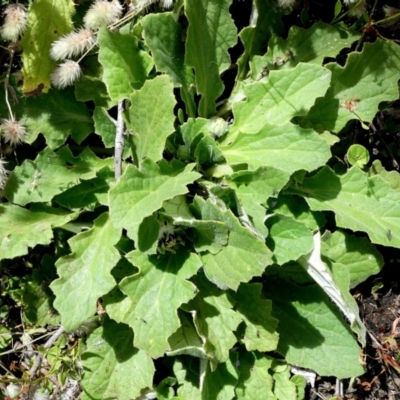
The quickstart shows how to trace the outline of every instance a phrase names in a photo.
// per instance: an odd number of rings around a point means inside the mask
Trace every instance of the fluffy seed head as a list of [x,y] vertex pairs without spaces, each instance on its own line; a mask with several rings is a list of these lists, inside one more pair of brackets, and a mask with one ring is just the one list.
[[165,9],[169,9],[171,8],[173,4],[173,0],[162,0],[162,5]]
[[118,0],[114,0],[110,2],[106,0],[96,0],[89,9],[84,18],[85,27],[90,29],[95,30],[102,26],[107,26],[117,21],[120,17],[122,13],[123,9],[121,5]]
[[65,59],[80,55],[90,48],[95,42],[96,38],[92,30],[88,29],[81,29],[77,31],[69,33],[69,34],[62,37],[56,41],[52,43],[50,53],[51,57],[56,61]]
[[12,118],[10,119],[3,119],[1,126],[2,135],[4,142],[14,147],[21,143],[25,142],[26,137],[27,133],[26,128],[18,121]]
[[362,16],[367,10],[367,7],[366,0],[363,0],[359,5],[357,1],[350,1],[348,0],[348,4],[349,10],[348,15],[351,17],[358,18]]
[[384,25],[386,27],[394,28],[394,29],[398,27],[398,23],[400,22],[400,17],[399,12],[400,14],[400,9],[386,5],[383,7],[383,11],[386,19],[387,18],[394,17],[394,18],[390,20],[385,22]]
[[296,2],[296,0],[278,0],[278,6],[281,8],[289,8],[293,7]]
[[4,12],[5,16],[5,20],[3,25],[0,30],[0,35],[4,40],[8,40],[13,42],[17,42],[20,35],[25,31],[27,24],[27,14],[25,6],[21,4],[17,3],[8,5]]
[[81,75],[81,68],[77,62],[70,60],[68,60],[58,66],[58,67],[50,76],[52,84],[57,88],[62,89],[67,86],[71,85],[78,80]]
[[[9,173],[5,167],[6,163],[1,157],[0,159],[0,190],[2,190],[6,184]],[[17,384],[17,388],[15,388],[16,392],[13,396],[8,396],[10,397],[14,397],[19,393],[20,389],[18,385]],[[15,387],[11,386],[10,389],[10,391]]]

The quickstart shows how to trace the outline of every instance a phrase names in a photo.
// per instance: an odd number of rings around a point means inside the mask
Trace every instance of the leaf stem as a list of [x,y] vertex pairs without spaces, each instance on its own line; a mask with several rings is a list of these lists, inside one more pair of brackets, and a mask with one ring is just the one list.
[[122,173],[122,161],[124,145],[124,130],[125,126],[123,118],[124,104],[124,100],[120,100],[118,103],[117,122],[115,142],[115,157],[114,161],[115,175],[115,180],[119,179]]

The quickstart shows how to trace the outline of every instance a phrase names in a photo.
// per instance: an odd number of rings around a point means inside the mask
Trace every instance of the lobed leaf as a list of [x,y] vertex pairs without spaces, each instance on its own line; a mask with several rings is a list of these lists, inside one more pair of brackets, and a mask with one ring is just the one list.
[[319,211],[334,211],[336,222],[339,227],[346,228],[356,231],[366,232],[373,243],[394,247],[400,247],[400,232],[399,223],[400,213],[398,207],[400,196],[399,192],[392,189],[389,183],[379,175],[370,177],[357,167],[350,168],[344,176],[337,176],[327,165],[311,177],[304,179],[303,184],[298,186],[305,197],[312,210]]
[[110,190],[109,195],[110,213],[114,226],[126,229],[131,236],[136,239],[138,232],[140,223],[146,218],[162,207],[163,202],[181,194],[185,194],[188,190],[186,185],[195,181],[200,175],[195,172],[191,172],[193,165],[188,165],[182,171],[180,166],[170,166],[165,161],[157,165],[152,159],[147,158],[140,163],[140,170],[132,165],[128,166],[115,186]]
[[127,112],[127,127],[134,135],[136,158],[139,162],[145,157],[150,158],[155,161],[159,161],[162,157],[167,137],[175,131],[174,124],[175,118],[173,111],[176,102],[173,93],[173,85],[167,75],[158,76],[151,80],[146,81],[142,88],[134,93],[129,97],[131,104]]
[[166,73],[170,76],[175,87],[181,87],[181,96],[186,105],[187,112],[190,117],[195,117],[194,91],[191,88],[194,83],[194,75],[190,68],[184,64],[185,50],[185,46],[182,37],[183,34],[181,25],[175,19],[172,13],[160,13],[158,14],[150,14],[144,17],[141,22],[144,30],[145,41],[151,50],[155,65],[158,71]]
[[39,244],[46,245],[51,242],[53,236],[52,227],[61,226],[75,218],[77,214],[73,214],[41,204],[32,204],[29,210],[8,203],[0,206],[0,225],[2,228],[0,235],[0,249],[1,257],[5,259],[7,258],[11,259],[28,253],[28,247],[33,247]]
[[92,229],[76,235],[69,240],[72,253],[62,257],[57,261],[56,265],[59,278],[50,285],[56,296],[54,307],[59,311],[64,328],[68,331],[78,328],[81,324],[94,315],[97,309],[97,300],[115,286],[115,282],[110,272],[120,259],[120,255],[114,246],[120,238],[120,230],[113,227],[108,217],[108,213],[104,213],[95,220]]
[[288,124],[293,117],[306,115],[317,98],[324,95],[330,85],[331,77],[330,71],[323,67],[317,65],[300,63],[294,69],[279,71],[271,71],[268,82],[254,82],[243,87],[241,95],[233,99],[233,105],[234,123],[224,141],[225,144],[234,141],[241,132],[248,134],[255,134],[267,126]]
[[237,341],[236,337],[233,333],[241,321],[240,317],[233,309],[234,302],[231,296],[227,293],[221,291],[213,285],[202,275],[198,275],[193,280],[199,292],[195,298],[189,302],[185,309],[190,310],[194,318],[194,322],[197,331],[202,340],[205,352],[212,364],[212,369],[216,368],[217,363],[226,362],[229,358],[229,351]]
[[142,87],[148,74],[153,66],[153,62],[150,56],[144,51],[139,48],[137,39],[133,35],[116,32],[111,32],[105,28],[101,28],[98,35],[99,53],[99,61],[103,68],[103,80],[107,88],[111,100],[118,101],[129,97],[134,89],[136,90]]
[[223,93],[223,85],[219,75],[230,66],[230,58],[228,53],[228,49],[236,44],[237,38],[236,29],[233,21],[229,13],[229,8],[231,4],[231,0],[186,0],[185,5],[185,13],[189,22],[189,26],[187,32],[185,64],[194,68],[195,72],[196,88],[197,93],[202,95],[199,106],[199,115],[206,118],[214,115],[216,110],[215,101]]
[[307,123],[311,123],[317,131],[326,130],[338,132],[352,119],[359,119],[366,122],[371,122],[378,110],[379,103],[386,100],[394,100],[398,98],[397,82],[398,78],[398,66],[400,59],[400,49],[396,43],[389,41],[384,42],[378,39],[373,43],[365,43],[362,52],[351,52],[344,67],[334,63],[328,64],[327,68],[332,72],[332,83],[329,91],[314,104],[306,118]]
[[131,329],[123,324],[118,324],[114,321],[106,319],[103,325],[94,331],[88,338],[86,351],[82,355],[82,364],[85,371],[81,382],[84,391],[81,396],[82,400],[93,400],[110,399],[129,400],[140,396],[141,390],[152,386],[153,377],[155,370],[152,360],[146,353],[133,347],[133,334]]
[[71,31],[73,27],[72,20],[72,16],[74,12],[74,2],[71,0],[60,0],[55,2],[51,0],[38,0],[31,4],[29,8],[27,29],[24,34],[20,43],[23,49],[22,58],[23,67],[22,72],[24,79],[23,91],[26,96],[38,90],[38,93],[47,93],[51,86],[50,79],[50,73],[56,68],[56,62],[51,59],[50,54],[50,49],[52,42]]
[[290,261],[295,261],[300,257],[311,252],[314,246],[312,234],[308,228],[304,224],[289,217],[286,217],[278,214],[270,216],[266,221],[267,226],[270,234],[267,239],[267,244],[274,254],[273,259],[275,263],[282,265]]
[[350,287],[353,288],[371,276],[377,274],[383,266],[383,260],[382,256],[377,250],[366,238],[353,236],[345,232],[337,231],[333,233],[326,231],[322,237],[321,250],[323,257],[332,263],[332,268],[345,268],[349,270]]
[[266,282],[266,295],[273,300],[273,316],[279,319],[278,329],[279,337],[278,350],[285,358],[288,363],[315,370],[317,374],[335,376],[339,379],[363,374],[364,370],[359,361],[360,349],[357,342],[336,306],[331,303],[323,291],[316,285],[309,285],[305,287],[298,286],[286,280],[270,277]]
[[272,309],[272,302],[261,298],[261,290],[262,288],[260,284],[241,284],[234,298],[237,304],[236,309],[239,314],[246,325],[244,336],[242,340],[248,351],[258,350],[259,351],[271,351],[276,350],[279,338],[276,331],[278,320],[272,317],[271,313]]
[[[196,273],[201,266],[200,260],[196,254],[181,250],[174,254],[169,253],[163,256],[148,256],[136,250],[125,256],[140,269],[138,273],[123,279],[119,284],[120,289],[130,299],[129,306],[119,312],[116,319],[127,324],[133,328],[135,334],[134,341],[135,346],[145,351],[154,358],[161,357],[165,351],[170,350],[168,339],[180,326],[177,310],[181,304],[187,302],[195,296],[196,290],[195,286],[186,280]],[[112,318],[115,313],[110,313]]]
[[[261,275],[267,265],[271,263],[272,254],[265,245],[263,241],[255,235],[247,228],[241,225],[239,221],[230,210],[223,210],[210,201],[206,201],[196,196],[195,203],[199,210],[203,220],[212,220],[224,222],[229,230],[229,237],[228,244],[222,247],[221,251],[215,254],[209,253],[204,253],[200,255],[207,278],[221,289],[225,289],[230,288],[236,290],[241,282],[248,282],[252,277]],[[237,267],[232,268],[233,264]]]
[[251,65],[251,75],[253,79],[259,79],[265,67],[270,71],[276,69],[286,69],[295,67],[298,63],[304,63],[321,65],[326,57],[335,57],[343,48],[348,47],[360,37],[358,33],[351,31],[345,26],[340,24],[330,25],[323,22],[317,22],[307,29],[296,26],[291,26],[287,39],[277,36],[272,36],[268,44],[268,52],[263,56],[254,56]]
[[[273,125],[266,123],[261,130],[253,134],[244,133],[240,132],[235,139],[230,145],[220,146],[220,150],[230,165],[241,164],[246,164],[253,170],[263,167],[271,167],[282,171],[289,175],[299,170],[303,169],[307,171],[311,171],[325,164],[327,160],[331,157],[329,146],[324,139],[319,136],[312,130],[306,130],[292,124],[280,125]],[[282,181],[287,178],[282,177]]]
[[56,153],[47,148],[40,152],[35,161],[25,160],[21,166],[17,166],[10,176],[4,189],[4,193],[8,200],[19,205],[25,205],[31,202],[46,202],[51,200],[55,196],[63,192],[70,187],[78,184],[80,178],[93,178],[99,170],[110,164],[111,159],[100,159],[94,155],[88,147],[77,157],[73,156],[68,147],[64,147]]

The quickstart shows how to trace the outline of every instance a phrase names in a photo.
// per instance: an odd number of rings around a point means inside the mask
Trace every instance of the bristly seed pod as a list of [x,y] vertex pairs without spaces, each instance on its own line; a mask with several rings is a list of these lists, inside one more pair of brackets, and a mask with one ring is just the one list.
[[83,20],[85,27],[94,30],[96,30],[102,26],[107,26],[117,21],[121,17],[123,9],[121,5],[118,0],[114,0],[110,2],[106,0],[96,0],[89,9],[85,16]]
[[80,66],[76,61],[68,60],[58,66],[58,67],[50,76],[52,84],[57,88],[62,89],[67,86],[71,85],[78,80],[82,73]]
[[13,118],[9,119],[3,119],[1,125],[2,137],[5,143],[9,144],[9,145],[14,147],[21,143],[25,142],[26,137],[27,133],[26,128],[18,121]]
[[3,25],[0,30],[0,35],[4,40],[8,40],[13,42],[17,42],[20,35],[25,31],[27,24],[27,14],[25,6],[21,4],[17,3],[8,5],[4,12],[5,16],[5,20]]
[[56,61],[65,59],[80,55],[92,47],[96,41],[95,35],[93,31],[89,29],[81,29],[75,32],[72,32],[62,37],[56,41],[52,43],[50,53],[51,57]]

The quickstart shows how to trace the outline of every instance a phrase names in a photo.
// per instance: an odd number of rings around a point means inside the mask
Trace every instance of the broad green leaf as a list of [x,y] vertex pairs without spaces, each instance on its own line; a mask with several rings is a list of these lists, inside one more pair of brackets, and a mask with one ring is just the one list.
[[350,285],[350,278],[348,268],[334,268],[332,272],[321,258],[321,240],[319,232],[314,236],[314,249],[307,255],[299,258],[298,262],[339,308],[350,322],[350,326],[358,336],[359,342],[365,346],[366,342],[366,330],[364,325],[360,318],[358,306],[353,296],[349,293]]
[[60,313],[63,325],[67,331],[75,329],[96,313],[96,303],[99,298],[110,291],[115,286],[115,282],[110,272],[120,259],[120,255],[114,246],[120,238],[120,230],[113,227],[108,217],[108,213],[104,213],[94,221],[94,227],[73,237],[68,241],[71,249],[72,253],[62,257],[57,261],[56,265],[59,278],[50,285],[56,296],[54,306]]
[[265,238],[268,234],[268,230],[264,223],[266,211],[265,205],[268,198],[272,196],[276,196],[289,180],[289,174],[286,172],[273,167],[261,167],[255,171],[240,171],[233,174],[228,182],[230,186],[234,187],[238,197],[257,231],[260,234]]
[[330,71],[323,67],[317,65],[300,63],[294,69],[279,71],[271,71],[268,82],[255,82],[243,87],[243,95],[246,100],[239,96],[238,101],[234,100],[233,108],[234,120],[235,121],[223,143],[229,143],[236,139],[240,132],[248,134],[254,134],[260,131],[262,128],[271,124],[278,125],[283,125],[288,124],[293,117],[305,115],[314,103],[316,98],[324,95],[330,84],[331,79],[331,75]]
[[277,370],[273,373],[274,383],[274,393],[278,399],[293,400],[297,400],[297,390],[296,386],[290,379],[290,365],[279,365],[273,369]]
[[174,373],[177,378],[179,385],[177,392],[179,399],[186,400],[201,400],[201,394],[199,389],[200,377],[200,369],[199,371],[200,361],[193,357],[175,357],[174,360],[173,369]]
[[196,86],[197,93],[201,95],[199,107],[199,115],[206,118],[214,115],[216,110],[215,101],[223,93],[223,85],[219,75],[228,68],[231,62],[228,49],[236,44],[237,39],[236,28],[229,12],[229,8],[231,4],[232,0],[186,0],[185,5],[185,13],[189,22],[189,26],[187,32],[185,64],[194,68],[195,72]]
[[183,124],[180,128],[180,132],[185,145],[189,147],[193,156],[194,152],[199,141],[205,136],[209,134],[209,120],[202,118],[189,118],[188,121]]
[[8,203],[0,206],[0,226],[2,227],[0,235],[0,253],[2,258],[7,258],[11,259],[28,253],[28,247],[32,248],[39,244],[46,245],[51,242],[53,235],[52,228],[63,225],[76,217],[76,214],[67,213],[59,209],[52,208],[41,204],[32,204],[29,210]]
[[270,400],[278,400],[273,393],[273,386],[274,384],[272,376],[270,373],[274,359],[258,352],[242,352],[240,359],[240,364],[238,365],[239,375],[239,379],[238,384],[235,389],[235,392],[238,400],[265,400],[266,398]]
[[[302,375],[295,375],[289,380],[294,383],[296,387],[297,395],[296,400],[304,400],[305,396],[305,391],[307,386],[307,382],[306,378]],[[339,0],[339,4],[340,2],[340,0]]]
[[363,168],[369,161],[370,158],[368,150],[363,146],[359,144],[354,144],[349,147],[349,148],[346,154],[347,159],[349,163],[349,164],[358,166],[359,168]]
[[334,211],[337,225],[343,228],[366,232],[373,243],[400,248],[400,212],[398,206],[400,199],[400,193],[392,189],[389,183],[379,175],[370,177],[357,167],[352,167],[344,176],[338,176],[328,167],[324,167],[312,177],[305,179],[302,185],[298,185],[298,189],[303,193],[312,210],[321,211]]
[[387,171],[382,165],[380,160],[375,160],[370,167],[368,172],[370,177],[371,177],[375,175],[380,175],[383,179],[389,183],[393,190],[400,191],[400,176],[399,172],[394,170],[390,171]]
[[267,42],[272,35],[280,36],[283,32],[283,24],[281,17],[283,13],[277,2],[274,0],[256,0],[252,13],[250,22],[250,26],[244,28],[239,34],[239,36],[244,46],[245,50],[242,56],[238,60],[238,78],[241,80],[245,79],[248,69],[248,62],[256,55],[260,55],[264,54],[267,48]]
[[203,344],[194,326],[192,321],[187,317],[185,313],[181,312],[180,315],[181,326],[175,333],[170,336],[168,340],[171,350],[166,352],[166,355],[171,356],[184,355],[188,355],[193,357],[204,358],[208,358],[203,348]]
[[200,260],[196,254],[181,250],[174,254],[169,253],[163,256],[148,256],[138,251],[133,251],[126,256],[133,264],[139,268],[139,272],[122,280],[119,284],[121,291],[128,296],[131,302],[130,306],[118,319],[132,327],[135,333],[134,342],[135,346],[145,351],[154,358],[161,357],[165,351],[170,350],[168,339],[180,326],[177,310],[181,304],[187,302],[195,296],[196,290],[195,286],[186,280],[196,273],[201,266]]
[[44,202],[49,201],[56,195],[66,190],[68,187],[75,186],[79,183],[79,178],[90,178],[95,176],[96,172],[108,164],[110,164],[110,160],[99,159],[87,148],[77,157],[74,158],[68,147],[64,147],[55,153],[48,148],[39,153],[35,161],[25,160],[21,166],[15,168],[8,180],[4,190],[4,193],[8,200],[19,205],[25,205],[31,202]]
[[360,349],[357,342],[337,307],[331,303],[321,288],[316,285],[309,285],[305,287],[300,287],[287,280],[272,277],[266,280],[266,295],[273,300],[273,315],[279,319],[278,329],[279,337],[278,350],[285,358],[288,363],[315,370],[318,374],[323,375],[335,376],[341,379],[356,376],[363,374],[364,370],[359,361]]
[[158,165],[148,157],[140,164],[140,170],[130,164],[126,169],[117,183],[109,192],[110,213],[114,226],[126,229],[131,236],[136,237],[140,224],[145,217],[149,216],[162,207],[163,202],[176,196],[188,192],[186,185],[195,181],[200,175],[195,172],[191,172],[193,165],[188,165],[180,172],[164,161]]
[[288,262],[297,260],[299,257],[309,253],[313,248],[314,244],[311,232],[303,223],[297,221],[290,217],[279,215],[271,215],[266,221],[267,226],[270,234],[267,239],[267,244],[274,254],[273,261],[278,264],[282,265]]
[[276,199],[270,199],[268,202],[268,208],[276,214],[280,214],[286,216],[293,217],[296,221],[300,222],[306,226],[311,230],[317,230],[325,225],[325,218],[322,212],[317,212],[311,211],[307,203],[304,199],[297,196],[281,195]]
[[193,217],[189,210],[189,207],[187,201],[187,197],[184,195],[180,195],[168,200],[163,203],[163,208],[162,213],[167,215],[173,219],[180,218],[186,219],[190,219]]
[[140,90],[136,91],[129,97],[131,105],[127,113],[127,128],[133,133],[136,153],[136,157],[140,162],[145,156],[159,162],[162,157],[167,137],[174,132],[174,125],[175,117],[173,111],[176,101],[173,92],[173,86],[170,79],[167,75],[158,76],[151,80],[146,81],[144,85]]
[[194,246],[197,252],[199,253],[207,251],[213,254],[217,254],[228,242],[228,227],[223,222],[207,220],[185,219],[178,217],[174,219],[174,225],[185,226],[193,229],[195,241]]
[[201,400],[233,400],[235,396],[234,390],[238,381],[238,372],[236,367],[237,359],[237,353],[231,351],[230,358],[227,362],[219,364],[213,372],[211,369],[210,363],[205,360],[206,366],[201,388]]
[[360,119],[366,122],[371,122],[378,110],[379,103],[386,100],[394,100],[398,98],[397,78],[400,59],[400,50],[395,42],[387,41],[383,42],[379,39],[373,43],[365,43],[362,52],[351,52],[344,67],[334,63],[328,64],[327,67],[332,73],[331,87],[324,97],[318,99],[306,118],[307,122],[312,124],[315,129],[339,132],[350,119]]
[[107,168],[99,171],[98,176],[95,178],[83,181],[77,185],[69,188],[58,195],[54,197],[54,201],[58,204],[70,210],[79,210],[83,209],[91,211],[99,204],[108,205],[108,192],[112,185],[115,179],[114,172]]
[[[85,105],[76,101],[72,89],[68,88],[62,91],[58,90],[52,90],[47,94],[43,94],[39,98],[27,97],[22,96],[18,98],[18,104],[13,107],[16,117],[27,129],[28,134],[27,139],[27,143],[32,143],[36,140],[39,133],[43,134],[49,148],[54,150],[62,145],[70,134],[76,142],[80,143],[87,135],[93,131],[93,122]],[[0,112],[3,116],[8,114],[5,102],[0,102]],[[4,93],[3,86],[0,86],[0,96],[4,97]]]
[[55,325],[60,324],[60,317],[53,307],[54,295],[49,288],[49,285],[52,279],[54,279],[53,274],[54,263],[52,260],[49,266],[50,257],[45,255],[41,267],[33,269],[31,277],[28,281],[21,283],[21,289],[24,291],[22,296],[24,316],[29,323],[36,326]]
[[272,302],[261,298],[261,290],[262,288],[260,284],[241,284],[237,292],[234,296],[236,303],[236,308],[237,312],[245,323],[246,327],[244,337],[242,341],[245,345],[248,351],[258,350],[259,351],[272,351],[277,348],[278,340],[278,335],[276,331],[278,320],[271,316]]
[[301,62],[311,64],[316,64],[321,65],[325,57],[334,57],[345,47],[349,47],[355,41],[359,39],[360,35],[349,30],[344,25],[331,25],[321,22],[317,22],[308,29],[296,26],[291,26],[286,40],[278,36],[273,36],[270,40],[268,46],[268,52],[263,56],[254,56],[251,65],[253,79],[259,79],[262,69],[266,67],[270,70],[292,68]]
[[115,106],[117,102],[111,100],[105,84],[102,79],[103,73],[103,66],[99,63],[97,55],[93,55],[91,56],[86,56],[80,63],[82,74],[80,78],[75,84],[75,96],[78,101],[85,102],[91,100],[95,103],[96,107],[103,107],[109,109],[113,106]]
[[132,35],[115,32],[111,32],[105,28],[101,28],[98,35],[99,51],[99,61],[103,68],[103,80],[107,87],[110,98],[114,101],[118,101],[129,97],[133,90],[140,89],[145,81],[147,76],[153,65],[151,57],[144,51],[139,48],[137,39]]
[[207,135],[202,138],[197,142],[195,152],[194,150],[194,155],[196,162],[204,168],[204,169],[212,166],[216,164],[224,161],[223,155],[222,155],[221,151],[213,138]]
[[72,30],[73,26],[71,18],[74,11],[74,2],[71,0],[38,0],[31,4],[29,8],[27,29],[24,34],[20,43],[23,49],[22,56],[22,60],[23,66],[22,71],[24,84],[23,89],[24,94],[26,95],[37,90],[41,93],[47,93],[51,86],[50,79],[50,75],[56,66],[56,62],[50,58],[50,49],[52,42],[58,39]]
[[213,285],[203,275],[199,275],[192,279],[199,291],[195,298],[189,302],[185,309],[190,310],[194,318],[194,322],[198,333],[202,339],[204,349],[211,362],[212,369],[215,369],[217,363],[226,362],[229,357],[229,351],[237,341],[236,337],[233,333],[241,322],[241,318],[236,312],[232,310],[234,302],[229,293],[221,291]]
[[349,269],[350,279],[350,287],[353,288],[365,280],[370,276],[378,273],[383,265],[383,257],[371,243],[365,238],[353,236],[345,232],[337,231],[332,234],[327,230],[322,237],[321,251],[324,258],[328,259],[332,263],[332,267],[345,268]]
[[[222,247],[221,251],[216,254],[209,253],[201,254],[201,259],[204,264],[203,267],[207,278],[221,289],[225,289],[230,288],[236,290],[241,282],[248,282],[252,277],[261,275],[267,265],[271,263],[272,254],[265,245],[263,241],[256,236],[247,228],[241,225],[239,221],[230,210],[224,210],[213,204],[210,200],[206,201],[198,197],[195,198],[196,205],[200,211],[202,220],[212,220],[224,222],[229,229],[229,238],[228,245]],[[233,269],[231,265],[235,265],[238,267]]]
[[82,381],[82,385],[84,392],[81,396],[82,400],[99,400],[108,399],[129,400],[140,396],[141,390],[152,386],[153,377],[155,370],[152,360],[144,351],[136,349],[132,346],[133,340],[133,334],[131,329],[123,324],[118,324],[114,321],[106,319],[103,326],[95,330],[88,338],[86,351],[82,355],[82,364],[85,372]]
[[141,20],[144,30],[145,41],[152,53],[157,70],[168,74],[171,78],[175,87],[181,87],[181,96],[186,105],[187,112],[190,117],[195,117],[196,111],[194,101],[194,92],[191,88],[194,81],[194,77],[192,71],[184,65],[185,47],[182,38],[183,33],[181,25],[176,21],[172,13],[161,13],[157,14],[149,14]]
[[220,148],[224,156],[230,165],[239,164],[248,164],[249,168],[254,170],[258,168],[267,166],[279,169],[290,175],[296,171],[303,169],[307,171],[311,171],[325,164],[331,156],[330,149],[326,141],[312,130],[305,130],[296,125],[291,124],[281,125],[273,125],[266,123],[261,130],[253,134],[249,134],[240,132],[231,145],[221,146]]
[[107,110],[103,107],[96,107],[93,114],[94,125],[95,129],[95,133],[101,136],[103,143],[106,148],[113,148],[115,145],[116,127],[115,123],[111,119],[111,118],[108,114]]

